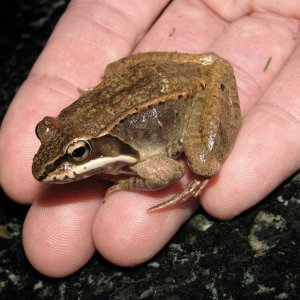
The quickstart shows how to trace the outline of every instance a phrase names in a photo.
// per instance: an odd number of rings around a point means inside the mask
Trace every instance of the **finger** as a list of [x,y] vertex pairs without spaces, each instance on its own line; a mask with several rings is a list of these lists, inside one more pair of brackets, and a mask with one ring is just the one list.
[[252,0],[245,1],[225,0],[203,0],[204,3],[214,11],[221,17],[229,21],[235,20],[241,17],[254,12],[269,12],[273,13],[287,17],[296,18],[300,19],[300,11],[299,2],[296,0],[292,0],[284,4],[284,6],[282,2],[275,0],[266,0],[258,1]]
[[37,122],[47,115],[56,116],[61,109],[72,102],[79,96],[78,89],[95,85],[99,80],[105,66],[107,62],[129,53],[167,3],[167,1],[147,1],[141,7],[139,1],[127,1],[123,3],[107,1],[78,1],[71,2],[70,6],[57,25],[43,52],[37,61],[25,83],[23,84],[10,107],[2,124],[0,135],[0,179],[1,185],[10,198],[23,203],[31,203],[33,199],[37,198],[43,187],[34,180],[31,173],[31,166],[33,155],[38,150],[39,142],[33,133]]
[[[153,256],[171,237],[184,220],[188,217],[195,207],[181,207],[181,209],[174,209],[162,211],[157,214],[145,214],[145,209],[152,206],[154,200],[148,205],[150,199],[144,194],[126,194],[122,196],[118,193],[108,200],[108,204],[103,206],[96,216],[93,230],[93,234],[96,247],[106,258],[120,265],[134,265],[142,262]],[[279,26],[268,24],[268,19],[254,17],[248,17],[239,24],[230,26],[218,37],[210,48],[219,53],[226,55],[235,65],[239,65],[239,61],[246,62],[237,68],[238,81],[242,88],[242,100],[243,110],[245,115],[261,96],[288,58],[294,47],[295,43],[293,39],[283,47],[274,50],[274,59],[276,56],[276,64],[272,66],[272,70],[266,73],[262,70],[270,53],[263,42],[259,43],[260,39],[268,41],[273,46],[285,36],[292,36],[294,27],[290,24],[284,29],[279,30]],[[147,34],[137,49],[147,51],[154,44],[161,45],[161,40],[165,39],[165,35],[161,34],[160,25],[164,26],[164,17],[173,25],[176,21],[171,18],[172,14],[177,21],[179,12],[184,11],[183,15],[189,15],[188,9],[180,6],[181,1],[175,1],[156,24],[152,27],[149,33],[153,40],[152,44]],[[195,25],[189,25],[190,20],[187,16],[186,19],[180,15],[181,24],[185,27],[186,31],[181,31],[180,28],[176,29],[177,38],[169,41],[169,49],[173,47],[172,41],[179,47],[178,51],[182,51],[177,41],[187,40],[185,36],[180,35],[190,34],[190,27]],[[236,45],[237,39],[236,28],[239,33],[246,32],[245,36]],[[249,53],[249,44],[254,43],[258,44],[256,48]],[[204,40],[200,47],[208,47],[209,43]],[[217,210],[214,206],[210,211],[214,215]],[[161,197],[156,203],[163,201],[168,197]],[[227,184],[235,185],[228,177]],[[248,99],[252,100],[250,104],[246,104]],[[194,32],[197,37],[201,33]],[[257,68],[253,65],[261,63]],[[249,34],[253,39],[246,38]],[[219,22],[224,25],[223,21]],[[199,9],[207,9],[202,7]]]
[[300,168],[300,90],[299,81],[296,75],[300,67],[300,47],[298,47],[286,65],[266,92],[261,100],[246,117],[235,147],[223,167],[219,175],[204,192],[201,203],[210,214],[222,219],[230,219],[253,205],[263,198],[289,176]]
[[175,0],[170,4],[168,8],[164,13],[155,23],[143,38],[135,50],[135,52],[162,51],[174,51],[192,53],[203,53],[208,47],[224,30],[229,25],[219,18],[200,1],[191,1]]
[[256,13],[239,20],[234,23],[227,29],[225,34],[221,35],[214,43],[210,49],[218,53],[229,60],[233,65],[237,81],[239,96],[243,115],[246,115],[254,106],[264,93],[289,58],[297,45],[296,37],[299,30],[299,22],[295,20],[263,13]]
[[[91,229],[90,225],[97,207],[95,203],[95,198],[99,199],[100,195],[94,197],[83,189],[78,190],[78,194],[73,195],[72,185],[68,185],[61,188],[49,188],[49,194],[39,195],[46,192],[45,186],[38,185],[33,181],[30,173],[32,156],[36,151],[39,143],[33,135],[35,123],[47,114],[56,115],[59,110],[74,99],[77,94],[77,88],[84,82],[84,86],[88,86],[99,78],[103,68],[109,58],[106,57],[108,50],[101,56],[101,47],[115,49],[118,56],[132,48],[162,8],[164,1],[154,1],[144,5],[141,12],[130,15],[139,6],[134,1],[117,7],[112,7],[110,2],[104,2],[86,1],[77,1],[72,4],[57,26],[45,49],[32,71],[30,76],[16,97],[6,117],[1,133],[0,144],[14,142],[14,151],[10,148],[5,149],[1,148],[1,183],[10,196],[21,202],[30,202],[34,199],[39,198],[30,210],[25,222],[23,240],[26,253],[32,264],[41,272],[50,276],[62,276],[72,273],[85,263],[94,251],[90,233]],[[101,191],[101,186],[90,185],[91,190]],[[112,17],[104,24],[98,24],[97,20],[106,20],[108,15]],[[119,24],[119,28],[114,27],[115,32],[109,31],[115,24]],[[17,130],[19,125],[23,130]],[[115,19],[118,14],[118,23]],[[21,139],[18,135],[22,134]],[[39,99],[39,105],[36,104]]]
[[29,211],[26,218],[23,229],[23,243],[26,256],[34,267],[43,274],[53,277],[60,277],[68,275],[76,271],[84,265],[91,257],[94,254],[95,250],[91,234],[92,224],[95,213],[100,203],[99,198],[103,196],[99,189],[99,182],[95,181],[89,181],[76,184],[71,184],[67,190],[62,186],[58,186],[50,189],[34,202]]
[[[182,190],[188,179],[184,180],[158,192],[146,193],[129,193],[121,192],[113,194],[98,211],[93,226],[93,236],[95,245],[99,252],[109,260],[119,265],[126,266],[136,265],[147,260],[160,250],[169,240],[183,223],[197,207],[196,201],[191,201],[174,208],[151,214],[147,213],[147,209],[171,197]],[[137,52],[160,50],[176,50],[181,52],[185,51],[199,53],[209,46],[212,40],[227,26],[225,22],[217,18],[199,1],[180,1],[173,1],[147,34],[135,50]],[[210,24],[209,31],[198,19],[203,17],[203,22]]]
[[98,211],[93,226],[93,238],[96,247],[106,259],[120,266],[133,266],[148,260],[163,247],[192,213],[199,205],[195,199],[167,210],[154,213],[148,213],[147,209],[153,206],[154,202],[166,200],[176,193],[180,192],[181,185],[175,185],[159,192],[145,193],[138,193],[120,192],[113,194],[108,198],[103,206]]

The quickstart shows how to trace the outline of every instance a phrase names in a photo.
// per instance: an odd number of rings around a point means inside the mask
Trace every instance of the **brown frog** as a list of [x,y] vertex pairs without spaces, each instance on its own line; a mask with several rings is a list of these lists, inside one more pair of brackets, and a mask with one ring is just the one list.
[[32,173],[37,180],[49,183],[64,183],[79,180],[96,174],[103,178],[116,182],[107,192],[112,192],[118,190],[141,191],[161,189],[184,176],[185,169],[182,163],[175,159],[184,152],[194,177],[181,193],[149,210],[154,211],[199,195],[209,178],[219,172],[223,161],[232,147],[241,125],[241,117],[236,83],[232,67],[227,61],[213,53],[206,53],[199,55],[180,53],[154,52],[132,55],[110,64],[106,68],[106,77],[99,85],[85,92],[73,103],[61,111],[57,118],[46,117],[36,126],[36,133],[41,142],[41,146],[33,160]]

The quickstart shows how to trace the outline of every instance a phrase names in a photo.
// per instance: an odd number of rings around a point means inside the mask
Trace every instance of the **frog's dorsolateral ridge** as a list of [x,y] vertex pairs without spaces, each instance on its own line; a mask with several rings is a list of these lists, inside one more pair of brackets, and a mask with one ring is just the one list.
[[232,67],[227,61],[213,53],[206,53],[199,55],[180,53],[154,52],[132,55],[108,65],[106,69],[106,78],[94,88],[84,93],[72,104],[61,111],[57,118],[46,117],[36,126],[36,133],[41,142],[41,146],[34,158],[32,169],[34,177],[38,180],[49,183],[64,183],[79,180],[96,174],[101,177],[117,183],[108,190],[109,193],[120,189],[134,191],[156,190],[162,188],[183,177],[185,170],[184,165],[175,159],[184,152],[190,168],[195,174],[194,178],[181,193],[149,210],[154,211],[186,200],[192,196],[198,196],[210,177],[219,171],[223,162],[233,145],[241,125],[241,117],[236,83]]

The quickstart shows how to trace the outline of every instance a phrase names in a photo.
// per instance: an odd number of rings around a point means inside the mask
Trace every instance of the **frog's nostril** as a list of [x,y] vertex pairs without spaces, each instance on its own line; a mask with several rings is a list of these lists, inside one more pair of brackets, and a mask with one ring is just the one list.
[[42,181],[46,178],[47,174],[45,171],[44,174],[43,172],[40,176],[39,175],[37,179],[38,181]]

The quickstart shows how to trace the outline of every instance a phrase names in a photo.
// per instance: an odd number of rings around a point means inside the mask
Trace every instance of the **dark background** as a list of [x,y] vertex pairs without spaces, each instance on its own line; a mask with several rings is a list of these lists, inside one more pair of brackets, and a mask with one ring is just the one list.
[[[299,278],[299,235],[300,173],[289,179],[257,206],[230,222],[220,222],[211,218],[200,209],[179,231],[167,246],[149,262],[133,268],[120,268],[111,264],[96,254],[88,264],[75,274],[61,280],[44,277],[32,268],[24,255],[21,240],[22,225],[28,208],[15,204],[0,189],[0,299],[150,299],[300,299]],[[11,100],[28,73],[32,65],[43,48],[55,24],[65,9],[69,1],[63,0],[58,1],[38,0],[27,1],[17,0],[10,1],[0,0],[0,117],[1,121]]]

